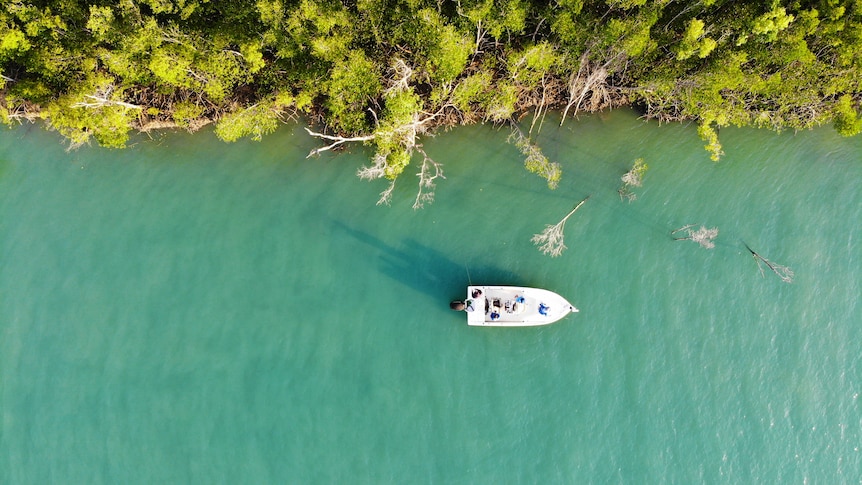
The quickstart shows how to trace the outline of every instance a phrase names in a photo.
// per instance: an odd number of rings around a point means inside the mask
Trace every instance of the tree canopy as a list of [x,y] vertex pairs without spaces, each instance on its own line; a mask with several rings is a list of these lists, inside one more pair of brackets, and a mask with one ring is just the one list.
[[[507,123],[528,112],[558,109],[567,114],[629,104],[655,120],[694,120],[713,160],[723,154],[717,130],[731,124],[796,130],[831,123],[840,134],[850,136],[862,132],[862,3],[858,0],[696,0],[465,0],[442,2],[435,0],[241,0],[226,2],[203,0],[122,0],[118,2],[66,0],[0,0],[0,120],[42,119],[76,145],[92,140],[109,147],[124,146],[131,130],[157,126],[197,127],[215,121],[217,135],[228,142],[246,136],[257,140],[276,129],[279,119],[300,114],[342,136],[360,136],[378,148],[385,178],[396,179],[414,155],[416,128],[484,121]],[[556,169],[531,152],[527,166],[555,184]],[[517,139],[523,151],[533,146],[526,135]]]

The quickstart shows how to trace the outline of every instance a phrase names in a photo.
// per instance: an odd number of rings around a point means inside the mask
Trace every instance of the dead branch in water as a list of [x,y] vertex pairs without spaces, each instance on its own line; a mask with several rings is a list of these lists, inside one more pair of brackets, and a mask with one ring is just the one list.
[[592,196],[588,196],[581,201],[560,221],[555,225],[547,225],[545,229],[542,233],[534,235],[531,240],[535,245],[539,246],[539,250],[545,254],[549,254],[553,257],[557,257],[567,248],[564,243],[564,232],[565,222]]
[[763,278],[766,276],[762,265],[764,265],[774,272],[784,283],[792,283],[794,276],[794,272],[788,267],[774,263],[760,255],[752,249],[743,241],[746,248],[752,255],[756,262]]
[[642,158],[639,158],[634,161],[633,167],[621,177],[623,184],[618,190],[621,200],[627,200],[631,202],[637,199],[637,195],[632,190],[633,187],[641,187],[643,183],[643,177],[648,168],[648,167]]
[[423,160],[417,177],[419,177],[419,189],[413,207],[414,210],[424,207],[425,202],[432,203],[434,199],[435,179],[440,178],[445,178],[442,169],[442,165],[430,158],[424,150],[420,147],[416,145],[416,150],[423,155]]
[[333,141],[330,145],[312,150],[307,156],[307,158],[318,155],[323,152],[336,148],[344,143],[362,141],[368,141],[375,138],[375,134],[353,137],[344,137],[331,135],[315,132],[306,127],[305,130],[312,136],[323,139]]
[[549,188],[554,189],[557,187],[562,174],[562,169],[560,164],[556,162],[552,162],[545,156],[540,147],[532,142],[528,135],[526,135],[514,121],[511,122],[512,132],[507,140],[511,143],[514,143],[525,157],[525,169],[540,176],[546,180]]
[[712,249],[715,245],[713,241],[718,236],[718,228],[713,228],[709,229],[702,225],[699,229],[691,229],[697,224],[689,224],[671,232],[672,235],[681,232],[685,232],[688,236],[674,238],[674,240],[690,240],[696,242],[706,249]]

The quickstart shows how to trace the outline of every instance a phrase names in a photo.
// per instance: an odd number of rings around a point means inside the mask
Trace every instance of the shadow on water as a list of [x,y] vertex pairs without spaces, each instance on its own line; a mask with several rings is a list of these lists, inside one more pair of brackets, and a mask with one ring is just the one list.
[[512,272],[486,265],[474,267],[452,260],[445,254],[422,243],[411,237],[405,237],[399,245],[389,244],[368,233],[352,227],[340,221],[332,221],[333,226],[336,230],[348,235],[374,249],[378,253],[376,257],[381,273],[413,289],[429,296],[436,300],[450,300],[464,297],[465,288],[471,279],[477,284],[488,283],[504,285],[518,284],[518,276]]

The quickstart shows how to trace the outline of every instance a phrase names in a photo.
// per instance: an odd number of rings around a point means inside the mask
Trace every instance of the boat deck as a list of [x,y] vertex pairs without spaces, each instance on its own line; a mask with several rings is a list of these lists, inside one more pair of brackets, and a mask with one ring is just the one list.
[[511,287],[469,286],[467,293],[468,325],[501,326],[522,326],[541,325],[553,323],[573,311],[578,311],[570,303],[555,293],[545,290],[533,288]]

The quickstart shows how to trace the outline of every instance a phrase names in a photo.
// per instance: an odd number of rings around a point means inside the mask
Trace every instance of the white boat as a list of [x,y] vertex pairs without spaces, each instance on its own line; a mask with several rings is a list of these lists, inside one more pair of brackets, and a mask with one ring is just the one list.
[[544,289],[504,286],[468,286],[466,301],[455,300],[449,305],[452,309],[466,311],[468,325],[507,327],[546,325],[556,322],[570,313],[579,311],[564,298],[556,293]]

